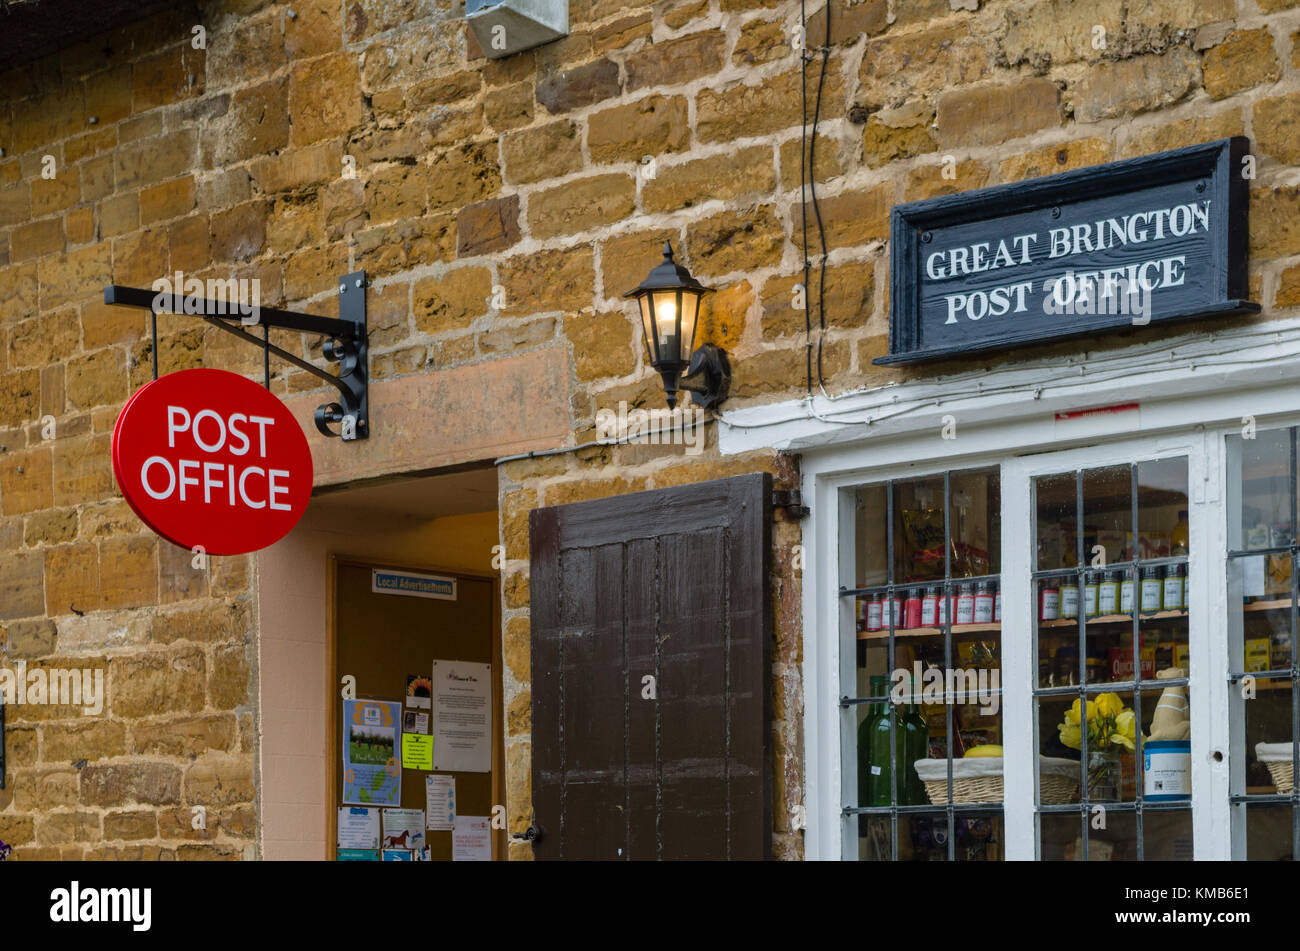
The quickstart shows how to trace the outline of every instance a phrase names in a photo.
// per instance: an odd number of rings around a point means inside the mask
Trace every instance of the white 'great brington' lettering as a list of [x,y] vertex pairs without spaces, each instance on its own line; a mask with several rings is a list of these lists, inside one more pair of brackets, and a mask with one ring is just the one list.
[[[925,261],[926,276],[933,281],[949,280],[1001,269],[1016,269],[1042,259],[1051,260],[1186,237],[1210,229],[1210,199],[1176,205],[1048,229],[1045,246],[1040,246],[1035,232],[993,242],[987,241],[930,252]],[[1128,293],[1145,293],[1184,285],[1187,264],[1186,253],[1175,253],[1080,272],[1068,271],[1047,277],[1040,285],[1055,313],[1068,312],[1093,313],[1092,305],[1117,299],[1121,287]],[[955,324],[963,317],[971,321],[1029,311],[1026,295],[1035,292],[1034,280],[1011,281],[993,288],[957,291],[943,295],[946,324]]]

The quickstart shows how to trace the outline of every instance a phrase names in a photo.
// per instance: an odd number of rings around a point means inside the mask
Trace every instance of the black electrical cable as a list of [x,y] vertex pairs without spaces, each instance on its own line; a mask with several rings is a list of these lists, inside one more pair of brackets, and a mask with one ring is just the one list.
[[151,306],[151,333],[152,367],[153,379],[156,381],[159,375],[158,339],[157,326],[157,310]]
[[[825,231],[818,200],[816,186],[815,145],[826,70],[828,63],[831,34],[830,14],[831,0],[826,0],[825,9],[826,16],[825,37],[822,49],[822,62],[815,105],[812,132],[808,150],[809,178],[813,207],[817,223],[821,247],[821,257],[819,265],[819,290],[818,294],[819,332],[817,351],[817,372],[819,387],[825,392],[822,358],[826,319],[824,302],[826,261],[828,255]],[[807,244],[805,235],[805,262],[807,267]]]
[[799,37],[798,53],[801,63],[801,144],[800,156],[801,174],[801,211],[803,242],[803,284],[805,319],[805,346],[807,393],[811,399],[812,393],[812,354],[811,321],[808,301],[810,268],[808,256],[808,234],[806,188],[807,179],[806,162],[808,150],[806,72],[808,60],[806,49],[806,0],[801,0],[801,25]]

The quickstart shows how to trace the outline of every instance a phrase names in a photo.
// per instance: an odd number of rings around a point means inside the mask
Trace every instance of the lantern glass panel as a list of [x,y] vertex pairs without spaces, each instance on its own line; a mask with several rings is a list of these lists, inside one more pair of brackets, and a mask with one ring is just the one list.
[[639,307],[644,339],[647,348],[648,358],[652,365],[658,361],[658,337],[656,332],[651,304],[651,295],[643,294],[636,299]]
[[667,289],[652,292],[655,321],[657,329],[657,357],[661,363],[675,363],[681,361],[680,348],[679,300],[679,292],[675,289]]
[[681,358],[683,363],[689,362],[694,349],[694,338],[696,329],[699,303],[701,295],[693,291],[685,290],[681,292],[682,317],[681,322],[681,339],[683,343]]

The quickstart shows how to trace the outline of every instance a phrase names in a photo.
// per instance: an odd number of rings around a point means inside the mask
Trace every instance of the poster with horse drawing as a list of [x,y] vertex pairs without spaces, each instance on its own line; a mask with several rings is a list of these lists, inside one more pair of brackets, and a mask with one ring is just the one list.
[[384,809],[383,814],[383,838],[382,845],[384,849],[396,849],[419,850],[425,848],[425,812],[421,809]]

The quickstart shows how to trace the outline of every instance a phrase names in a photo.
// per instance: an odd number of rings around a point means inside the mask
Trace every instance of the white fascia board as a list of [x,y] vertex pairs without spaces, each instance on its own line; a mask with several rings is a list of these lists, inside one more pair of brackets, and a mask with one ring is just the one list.
[[[1139,422],[1124,418],[1122,432],[1153,432],[1194,422],[1221,422],[1249,414],[1259,420],[1300,406],[1300,319],[1289,319],[1224,331],[1188,333],[1160,342],[1100,353],[1051,358],[920,381],[891,384],[831,399],[816,397],[735,410],[720,417],[719,450],[725,455],[766,448],[797,452],[873,443],[873,458],[890,443],[921,434],[934,434],[936,459],[973,447],[961,437],[983,430],[981,450],[987,451],[1005,440],[1009,449],[1058,444],[1114,434],[1117,420],[1102,416],[1057,423],[1055,413],[1121,403],[1140,403]],[[958,443],[938,441],[946,416],[955,417]],[[997,429],[1007,430],[1001,439],[991,437]]]

